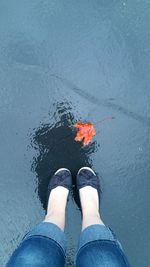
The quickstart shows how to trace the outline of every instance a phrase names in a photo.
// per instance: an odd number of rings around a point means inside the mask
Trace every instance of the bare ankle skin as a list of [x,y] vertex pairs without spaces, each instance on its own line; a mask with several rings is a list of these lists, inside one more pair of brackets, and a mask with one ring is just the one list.
[[69,190],[64,187],[60,186],[55,187],[50,193],[50,195],[48,203],[47,213],[45,217],[44,222],[48,222],[56,224],[62,231],[64,231],[65,223],[65,215],[67,200],[69,192]]
[[81,204],[82,210],[83,219],[82,220],[82,230],[83,230],[87,227],[91,225],[96,224],[104,225],[103,221],[101,219],[99,211],[99,200],[98,193],[96,189],[90,186],[85,186],[79,190]]

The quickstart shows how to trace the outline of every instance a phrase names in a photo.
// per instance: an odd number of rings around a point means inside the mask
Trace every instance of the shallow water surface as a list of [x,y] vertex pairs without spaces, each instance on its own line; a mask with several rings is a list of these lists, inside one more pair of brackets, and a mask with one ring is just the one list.
[[[51,0],[15,1],[3,0],[0,3],[0,121],[1,128],[0,135],[0,219],[0,266],[4,266],[12,252],[18,245],[25,233],[44,218],[47,195],[47,185],[50,177],[57,168],[66,167],[72,170],[74,184],[76,174],[79,168],[84,165],[93,167],[100,177],[102,189],[101,206],[102,218],[116,233],[124,248],[132,266],[139,267],[149,267],[150,233],[149,229],[150,221],[150,166],[149,162],[150,156],[150,93],[149,89],[150,79],[149,45],[150,39],[150,2],[146,0],[140,1],[96,1],[69,1]],[[66,233],[68,240],[68,247],[67,266],[73,266],[74,256],[81,227],[81,215],[71,192],[68,203],[66,218]],[[92,143],[87,148],[83,148],[82,143],[74,142],[75,132],[72,125],[79,120],[96,123],[97,134]],[[114,115],[115,119],[97,123],[104,118]]]

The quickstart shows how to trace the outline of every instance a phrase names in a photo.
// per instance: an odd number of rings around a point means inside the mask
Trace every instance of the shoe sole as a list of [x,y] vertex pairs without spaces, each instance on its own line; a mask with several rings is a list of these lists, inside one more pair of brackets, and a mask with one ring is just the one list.
[[80,168],[77,174],[78,174],[83,170],[87,170],[91,172],[96,176],[95,172],[89,167],[84,167]]

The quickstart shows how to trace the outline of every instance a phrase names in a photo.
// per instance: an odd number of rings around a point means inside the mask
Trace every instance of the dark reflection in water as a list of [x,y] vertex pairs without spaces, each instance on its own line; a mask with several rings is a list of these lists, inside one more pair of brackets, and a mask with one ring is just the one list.
[[48,185],[49,179],[52,175],[58,168],[65,167],[70,169],[72,173],[73,177],[73,182],[75,185],[75,177],[77,172],[80,167],[85,166],[92,166],[92,161],[89,156],[96,150],[97,146],[96,142],[94,142],[85,148],[82,147],[82,143],[74,141],[75,136],[75,132],[72,126],[77,121],[82,118],[75,118],[70,103],[57,103],[53,112],[51,121],[49,123],[40,125],[39,129],[36,129],[33,135],[32,144],[33,148],[38,149],[38,154],[33,161],[32,168],[36,173],[38,181],[38,194],[41,202],[45,210],[46,206],[47,187]]

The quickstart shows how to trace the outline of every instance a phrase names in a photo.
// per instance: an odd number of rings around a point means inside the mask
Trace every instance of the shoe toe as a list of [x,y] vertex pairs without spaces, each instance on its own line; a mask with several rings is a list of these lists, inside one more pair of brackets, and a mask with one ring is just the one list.
[[51,178],[48,186],[48,190],[50,193],[50,191],[58,186],[62,186],[68,189],[69,190],[71,189],[72,185],[72,178],[71,173],[68,169],[64,168],[60,168],[62,169],[57,170],[53,176]]
[[91,168],[84,167],[80,169],[77,175],[77,189],[81,189],[83,187],[87,186],[91,186],[98,190],[99,190],[100,183],[99,182],[99,178]]

